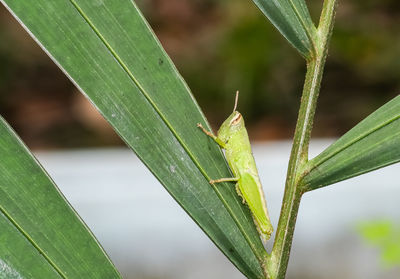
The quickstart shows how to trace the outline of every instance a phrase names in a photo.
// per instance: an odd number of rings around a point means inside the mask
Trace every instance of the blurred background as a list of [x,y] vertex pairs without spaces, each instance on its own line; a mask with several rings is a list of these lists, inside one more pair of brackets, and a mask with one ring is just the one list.
[[[259,12],[250,0],[141,0],[137,2],[165,48],[189,85],[211,124],[216,127],[225,119],[232,109],[235,90],[241,90],[239,109],[245,116],[252,141],[291,139],[297,115],[305,70],[304,61],[297,53]],[[400,27],[400,2],[395,0],[354,0],[340,2],[336,24],[326,67],[313,136],[318,137],[337,137],[345,132],[374,110],[398,94],[400,86]],[[4,8],[0,6],[0,112],[31,148],[40,149],[124,145],[112,130],[65,76],[9,14]],[[323,1],[308,1],[315,23]]]
[[[203,265],[197,276],[188,273],[182,277],[167,273],[174,265],[166,260],[172,255],[166,255],[159,271],[154,272],[149,253],[147,265],[140,259],[146,249],[135,249],[141,242],[130,241],[131,246],[113,241],[111,228],[104,225],[105,218],[123,220],[120,212],[135,212],[135,202],[144,190],[125,186],[137,178],[128,175],[111,189],[104,186],[104,199],[93,200],[93,192],[100,182],[84,175],[79,169],[114,159],[113,164],[121,168],[126,156],[131,170],[141,168],[140,162],[128,151],[119,149],[125,146],[112,129],[4,8],[0,4],[0,113],[12,126],[29,147],[37,152],[39,158],[99,238],[127,278],[228,278],[225,272],[236,272],[189,219],[172,201],[146,170],[139,174],[158,192],[146,192],[153,203],[158,203],[172,210],[170,215],[161,217],[167,220],[184,220],[170,227],[170,237],[161,237],[156,253],[170,251],[164,245],[170,241],[170,248],[180,244],[182,254],[203,259]],[[235,90],[241,90],[239,109],[245,116],[251,140],[258,143],[258,161],[267,160],[263,156],[270,156],[274,160],[265,164],[283,175],[275,181],[278,189],[282,188],[289,149],[289,141],[293,134],[305,72],[304,61],[262,15],[249,0],[138,0],[137,2],[166,50],[185,79],[213,127],[217,127],[231,112]],[[313,138],[326,138],[314,144],[319,151],[336,137],[340,136],[373,111],[399,94],[400,84],[400,2],[396,0],[355,0],[340,2],[313,130]],[[359,203],[358,213],[349,217],[345,209],[340,216],[334,209],[331,213],[337,228],[341,220],[348,225],[345,235],[332,233],[344,231],[321,229],[322,216],[304,225],[303,239],[300,220],[298,242],[294,258],[290,278],[399,278],[399,269],[382,269],[378,259],[379,250],[370,250],[360,240],[355,227],[359,220],[375,217],[380,218],[400,211],[394,198],[400,195],[394,178],[400,167],[393,166],[392,171],[376,180],[352,180],[354,196],[341,187],[348,203],[338,193],[333,207],[340,205],[347,209]],[[374,190],[378,182],[387,191],[384,196],[393,197],[393,205],[385,198],[380,201],[387,210],[369,211],[375,192],[370,193],[372,200],[353,202],[350,198],[359,199],[356,189],[368,192],[367,184]],[[179,228],[187,228],[187,243],[197,242],[204,246],[185,251],[182,240],[171,240]],[[122,211],[113,211],[121,196],[106,191],[122,191],[133,200],[126,200],[125,208],[117,207]],[[78,155],[71,149],[98,148],[98,151],[87,151],[87,160],[77,165]],[[307,1],[313,17],[317,23],[322,1]],[[128,239],[130,234],[140,239],[137,228],[143,226],[138,223],[137,227],[124,227],[119,231]],[[299,214],[308,220],[322,208],[317,204]],[[322,242],[308,243],[310,227],[314,225]],[[278,216],[282,190],[270,190],[277,200],[272,214]],[[119,170],[110,166],[101,166],[108,170],[104,175],[116,176]],[[356,268],[362,269],[365,262],[376,269],[357,273]],[[360,264],[349,264],[348,270],[342,266],[349,262],[352,256]],[[206,277],[203,273],[213,262],[217,263]],[[320,190],[329,198],[339,192]],[[313,264],[316,255],[324,261]],[[238,272],[229,278],[242,278]],[[154,212],[154,223],[161,218]],[[342,252],[335,245],[342,242]],[[349,257],[339,256],[345,250]],[[123,247],[131,247],[125,254]],[[393,218],[398,221],[398,215],[394,214]],[[155,225],[148,223],[150,230]],[[338,275],[332,272],[343,271]],[[349,253],[349,246],[354,254]]]

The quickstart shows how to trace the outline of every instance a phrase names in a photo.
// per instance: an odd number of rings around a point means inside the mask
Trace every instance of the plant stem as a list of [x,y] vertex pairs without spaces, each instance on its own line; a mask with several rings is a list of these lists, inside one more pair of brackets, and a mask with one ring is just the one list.
[[316,53],[307,63],[307,71],[301,101],[298,119],[295,132],[286,181],[285,190],[275,241],[271,254],[268,258],[266,265],[267,271],[271,279],[283,279],[285,276],[289,259],[297,215],[302,195],[304,191],[299,185],[299,175],[304,165],[308,160],[308,150],[313,121],[325,63],[327,55],[328,45],[331,35],[336,7],[336,0],[325,0],[322,11],[319,26],[315,37],[316,47]]

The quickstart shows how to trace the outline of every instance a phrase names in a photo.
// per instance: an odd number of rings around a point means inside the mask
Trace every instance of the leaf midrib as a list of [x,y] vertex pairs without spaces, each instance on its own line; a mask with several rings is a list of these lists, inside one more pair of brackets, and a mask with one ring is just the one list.
[[[123,69],[138,88],[139,90],[148,101],[177,140],[181,145],[195,165],[199,170],[205,178],[208,183],[211,179],[206,172],[202,167],[199,162],[189,149],[173,127],[143,87],[135,77],[113,48],[111,46],[89,18],[75,0],[69,0],[70,2],[84,19],[98,37],[110,52]],[[253,243],[234,213],[231,208],[223,197],[221,193],[218,189],[218,187],[212,187],[234,221],[255,255],[260,260],[262,259],[262,255],[259,254]]]

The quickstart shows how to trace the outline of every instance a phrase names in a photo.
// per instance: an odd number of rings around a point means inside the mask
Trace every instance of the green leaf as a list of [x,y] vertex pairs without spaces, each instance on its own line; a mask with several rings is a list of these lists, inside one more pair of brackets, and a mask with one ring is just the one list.
[[315,24],[314,26],[306,4],[304,0],[252,0],[264,14],[282,34],[305,58],[309,58],[312,54],[314,50],[314,40],[316,32]]
[[0,254],[0,278],[121,278],[106,255],[84,223],[80,219],[36,160],[1,117],[0,118]]
[[303,173],[304,173],[303,183],[311,190],[335,183],[400,161],[400,96],[398,96],[383,106],[366,118],[315,158],[308,162]]
[[[199,122],[208,127],[203,115],[185,83],[134,3],[130,1],[70,0],[44,0],[28,1],[0,0],[6,3],[11,11],[69,77],[91,101],[119,134],[164,186],[167,190],[231,261],[249,278],[263,278],[263,271],[259,262],[264,259],[266,253],[259,237],[248,208],[242,204],[231,183],[211,187],[208,181],[212,178],[230,177],[231,174],[221,151],[215,144],[195,126]],[[162,232],[162,228],[154,228]],[[147,214],[144,207],[143,214]]]

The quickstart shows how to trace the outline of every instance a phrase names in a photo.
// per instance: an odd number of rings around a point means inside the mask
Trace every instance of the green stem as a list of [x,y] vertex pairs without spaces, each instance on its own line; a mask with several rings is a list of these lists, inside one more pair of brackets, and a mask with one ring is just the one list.
[[325,0],[320,20],[315,39],[316,45],[316,53],[307,63],[307,70],[299,112],[288,169],[284,195],[282,205],[275,241],[271,254],[268,258],[266,265],[267,271],[271,279],[283,279],[285,276],[289,259],[297,215],[302,195],[304,191],[299,185],[299,175],[303,166],[308,160],[308,149],[315,111],[327,53],[328,45],[331,36],[336,6],[336,0]]

